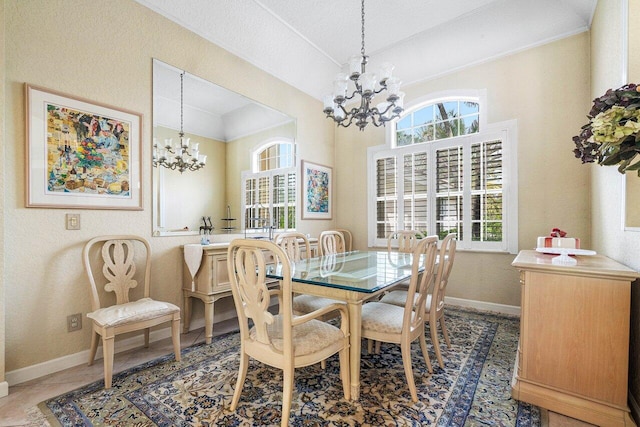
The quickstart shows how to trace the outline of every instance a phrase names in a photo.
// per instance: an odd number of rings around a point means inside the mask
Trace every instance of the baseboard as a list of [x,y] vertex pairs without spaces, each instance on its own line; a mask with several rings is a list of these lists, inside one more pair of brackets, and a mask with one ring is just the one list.
[[4,382],[0,382],[0,398],[7,396],[9,392],[9,383],[6,381],[2,381]]
[[[6,373],[6,384],[15,385],[63,370],[86,363],[89,356],[89,349],[80,352],[12,371]],[[445,303],[449,305],[514,315],[520,315],[520,307],[456,298],[445,297]],[[115,342],[115,353],[119,353],[142,346],[144,342],[144,336],[140,335]],[[150,332],[150,343],[171,337],[170,327]],[[235,310],[228,310],[216,314],[214,324],[231,319],[235,316]],[[204,317],[191,321],[190,330],[204,328]],[[96,359],[102,358],[102,350],[100,346],[96,354]],[[2,382],[0,384],[0,397],[3,396]]]
[[[88,363],[89,349],[79,352],[37,364],[11,371],[5,374],[6,382],[12,386],[79,365]],[[122,340],[116,340],[114,349],[115,353],[120,353],[131,349],[140,347],[144,345],[144,337],[142,334]],[[171,328],[164,328],[157,330],[151,331],[149,339],[151,343],[171,337]],[[99,345],[96,355],[96,360],[102,359],[102,347]]]
[[519,306],[514,306],[471,300],[449,297],[445,297],[445,304],[462,307],[476,309],[482,311],[488,311],[511,315],[521,315],[521,310]]

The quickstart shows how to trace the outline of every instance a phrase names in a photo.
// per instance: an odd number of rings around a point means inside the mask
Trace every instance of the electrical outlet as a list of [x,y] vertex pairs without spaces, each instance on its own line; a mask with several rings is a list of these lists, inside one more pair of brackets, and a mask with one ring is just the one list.
[[79,330],[82,328],[82,315],[81,313],[78,313],[67,316],[67,328],[68,332],[71,332]]
[[80,214],[66,214],[66,229],[69,230],[80,230]]

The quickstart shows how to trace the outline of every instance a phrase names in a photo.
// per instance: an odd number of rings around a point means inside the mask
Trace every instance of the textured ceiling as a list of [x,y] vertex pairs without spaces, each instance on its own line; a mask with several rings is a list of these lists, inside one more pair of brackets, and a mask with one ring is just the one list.
[[[371,57],[369,70],[374,70],[378,64],[388,60],[396,65],[395,74],[407,84],[439,76],[448,72],[588,30],[597,0],[367,0],[365,4],[366,25],[365,34],[366,52]],[[360,1],[354,0],[136,0],[146,6],[288,83],[318,99],[330,92],[334,76],[351,56],[360,52],[361,36],[361,20]]]

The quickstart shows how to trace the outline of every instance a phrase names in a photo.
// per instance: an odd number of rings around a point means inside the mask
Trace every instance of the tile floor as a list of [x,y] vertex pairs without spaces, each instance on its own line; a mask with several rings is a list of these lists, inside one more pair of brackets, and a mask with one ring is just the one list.
[[[27,382],[10,387],[8,396],[0,399],[0,427],[27,426],[34,427],[42,424],[30,422],[28,411],[39,403],[48,398],[73,390],[103,377],[103,366],[101,360],[97,360],[93,366],[82,365],[52,374]],[[117,354],[114,361],[114,373],[127,369],[143,362],[173,352],[170,338],[150,344],[148,349],[140,348]],[[557,414],[545,411],[543,415],[543,427],[587,427],[592,425]],[[183,348],[193,345],[204,340],[204,332],[202,328],[190,332],[181,336],[181,344]],[[220,334],[233,330],[235,326],[231,323],[216,324],[214,335]]]

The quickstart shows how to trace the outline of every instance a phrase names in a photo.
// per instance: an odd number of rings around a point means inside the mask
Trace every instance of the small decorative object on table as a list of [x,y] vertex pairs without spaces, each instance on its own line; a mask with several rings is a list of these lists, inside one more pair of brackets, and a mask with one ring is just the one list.
[[537,248],[569,248],[576,249],[580,248],[580,238],[573,238],[565,237],[567,233],[559,228],[553,228],[549,236],[543,236],[537,238]]
[[637,171],[640,177],[640,161],[632,163],[637,154],[640,153],[640,86],[631,83],[614,90],[610,89],[602,96],[594,100],[593,106],[588,115],[589,123],[583,126],[579,135],[572,137],[576,147],[574,151],[576,157],[581,159],[583,163],[597,162],[598,164],[607,166],[618,165],[618,172]]
[[559,228],[553,228],[549,236],[538,237],[536,251],[545,254],[554,254],[558,255],[551,260],[554,265],[563,265],[567,266],[576,265],[577,263],[576,259],[570,257],[577,255],[596,255],[594,251],[580,249],[580,239],[566,237],[567,233]]

